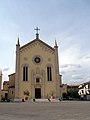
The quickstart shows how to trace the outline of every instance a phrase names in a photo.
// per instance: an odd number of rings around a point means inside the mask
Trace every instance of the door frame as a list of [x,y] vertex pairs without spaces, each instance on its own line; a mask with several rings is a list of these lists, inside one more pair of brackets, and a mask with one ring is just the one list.
[[[35,98],[37,99],[41,99],[41,88],[39,87],[38,89],[36,86],[35,91]],[[36,94],[36,92],[37,92],[37,93]],[[38,94],[39,94],[39,95],[38,96]]]

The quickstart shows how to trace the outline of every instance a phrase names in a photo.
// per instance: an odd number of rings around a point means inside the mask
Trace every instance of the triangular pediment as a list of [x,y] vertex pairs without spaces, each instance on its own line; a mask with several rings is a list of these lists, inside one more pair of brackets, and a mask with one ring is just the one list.
[[21,52],[23,49],[31,48],[37,46],[37,45],[41,47],[46,50],[48,50],[54,52],[54,48],[42,41],[43,40],[37,39],[35,39],[30,42],[26,44],[21,47],[20,48]]

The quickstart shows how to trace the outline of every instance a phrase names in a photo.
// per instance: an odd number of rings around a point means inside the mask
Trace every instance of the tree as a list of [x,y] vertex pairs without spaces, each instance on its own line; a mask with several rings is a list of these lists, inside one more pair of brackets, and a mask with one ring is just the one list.
[[71,90],[66,93],[63,93],[63,98],[68,99],[74,99],[72,98],[76,99],[80,99],[80,97],[78,93],[78,90]]
[[78,90],[72,90],[67,93],[68,97],[75,98],[80,98],[79,93],[78,95]]
[[63,93],[62,97],[63,95],[63,98],[67,98],[67,93]]
[[30,94],[28,90],[25,90],[24,93],[24,95],[30,96],[28,95]]

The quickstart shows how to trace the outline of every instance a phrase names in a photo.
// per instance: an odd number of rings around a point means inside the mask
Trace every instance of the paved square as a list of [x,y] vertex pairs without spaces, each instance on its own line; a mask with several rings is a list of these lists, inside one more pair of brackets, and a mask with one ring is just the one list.
[[61,102],[29,102],[13,103],[0,103],[0,120],[90,120],[90,101],[63,101]]

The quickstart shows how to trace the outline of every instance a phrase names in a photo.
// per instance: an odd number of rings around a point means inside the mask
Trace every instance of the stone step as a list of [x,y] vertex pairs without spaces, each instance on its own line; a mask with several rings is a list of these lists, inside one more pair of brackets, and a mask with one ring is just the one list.
[[29,101],[34,102],[60,102],[60,100],[58,99],[32,99]]

